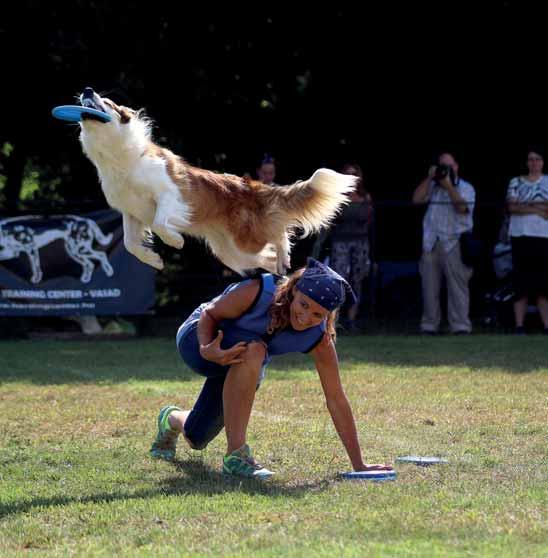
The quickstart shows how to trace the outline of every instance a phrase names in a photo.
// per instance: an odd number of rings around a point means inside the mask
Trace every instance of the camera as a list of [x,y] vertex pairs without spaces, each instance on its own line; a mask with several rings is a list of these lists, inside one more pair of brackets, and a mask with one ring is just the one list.
[[435,168],[434,178],[438,183],[446,177],[449,176],[451,183],[455,186],[456,178],[454,170],[451,166],[443,164],[438,164]]

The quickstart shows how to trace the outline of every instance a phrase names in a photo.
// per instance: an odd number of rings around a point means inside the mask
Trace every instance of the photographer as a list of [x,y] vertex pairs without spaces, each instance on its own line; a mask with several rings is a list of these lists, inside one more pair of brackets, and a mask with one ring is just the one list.
[[451,153],[442,153],[438,159],[438,164],[430,167],[427,177],[416,188],[412,198],[414,204],[429,204],[423,220],[423,234],[422,255],[419,265],[422,282],[423,304],[423,314],[421,322],[421,331],[426,334],[434,334],[438,332],[441,319],[440,296],[442,277],[446,279],[448,298],[448,319],[451,332],[457,334],[470,333],[472,328],[469,316],[469,283],[473,270],[462,262],[460,243],[460,235],[473,229],[473,212],[475,200],[475,191],[473,186],[458,176],[459,165]]

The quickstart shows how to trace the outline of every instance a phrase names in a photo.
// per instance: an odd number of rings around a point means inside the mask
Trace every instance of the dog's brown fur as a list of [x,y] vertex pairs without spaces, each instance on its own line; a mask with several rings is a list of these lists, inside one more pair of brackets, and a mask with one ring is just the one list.
[[139,247],[135,235],[145,232],[149,228],[168,244],[181,249],[183,242],[182,233],[205,239],[217,257],[228,266],[241,273],[247,269],[261,267],[282,274],[289,265],[290,236],[298,226],[308,234],[328,225],[354,188],[356,178],[325,169],[318,170],[310,179],[287,186],[275,187],[236,176],[216,173],[192,166],[166,148],[162,148],[151,141],[149,123],[133,110],[120,106],[95,94],[97,104],[112,116],[112,122],[83,121],[81,138],[85,151],[97,167],[107,200],[124,214],[125,246],[140,259],[160,269],[162,264],[157,255],[152,255],[149,248]]

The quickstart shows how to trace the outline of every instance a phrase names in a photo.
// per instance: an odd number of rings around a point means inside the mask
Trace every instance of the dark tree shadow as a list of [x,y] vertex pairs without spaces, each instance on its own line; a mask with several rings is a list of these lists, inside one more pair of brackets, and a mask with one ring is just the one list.
[[[26,381],[39,385],[110,383],[123,383],[131,380],[140,381],[168,380],[185,382],[201,378],[185,366],[178,353],[173,339],[137,339],[120,342],[0,341],[0,382]],[[475,334],[467,336],[446,335],[433,337],[394,335],[364,335],[353,337],[340,337],[336,343],[342,369],[349,364],[363,363],[403,367],[424,367],[441,366],[464,367],[474,371],[489,371],[494,370],[517,374],[547,369],[548,337],[543,335],[516,336]],[[267,377],[270,381],[287,380],[287,373],[306,376],[315,372],[310,355],[288,354],[274,359],[268,370]]]

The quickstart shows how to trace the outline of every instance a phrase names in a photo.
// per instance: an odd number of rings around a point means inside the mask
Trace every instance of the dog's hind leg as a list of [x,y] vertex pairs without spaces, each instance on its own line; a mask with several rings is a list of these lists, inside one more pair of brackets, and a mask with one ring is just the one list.
[[127,213],[123,213],[124,243],[126,250],[145,263],[159,270],[163,269],[164,265],[161,257],[150,248],[143,246],[143,242],[145,233],[145,225],[135,218]]
[[157,205],[154,220],[151,228],[153,232],[159,236],[162,241],[168,245],[178,249],[182,248],[184,244],[184,239],[179,230],[189,226],[189,221],[187,218],[189,212],[185,205],[172,192],[163,192],[156,201]]
[[260,252],[254,253],[247,253],[238,248],[232,238],[222,232],[209,230],[206,239],[214,255],[220,259],[225,265],[240,274],[245,276],[248,272],[260,268],[264,269],[272,273],[276,273],[276,266],[277,260],[275,246],[268,244]]
[[284,275],[290,266],[290,256],[291,244],[287,232],[284,232],[282,237],[279,242],[276,243],[277,263],[277,274]]

